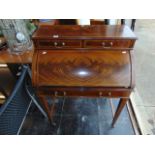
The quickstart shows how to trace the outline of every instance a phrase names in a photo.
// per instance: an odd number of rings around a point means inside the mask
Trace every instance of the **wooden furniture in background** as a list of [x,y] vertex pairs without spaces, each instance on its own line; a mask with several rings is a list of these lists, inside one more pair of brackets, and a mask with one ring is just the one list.
[[32,63],[33,53],[33,49],[32,51],[28,51],[23,53],[19,55],[14,54],[10,53],[8,49],[2,49],[4,50],[0,50],[0,64],[30,64]]
[[134,32],[136,21],[136,19],[132,19],[131,28]]
[[49,118],[51,120],[53,109],[51,109],[46,99],[47,96],[51,96],[55,97],[62,96],[70,96],[99,97],[120,98],[120,102],[115,113],[112,125],[115,123],[121,111],[129,98],[134,86],[133,50],[133,49],[136,38],[132,31],[126,26],[119,26],[121,25],[113,26],[98,25],[88,26],[44,26],[46,25],[40,27],[33,36],[34,46],[35,44],[35,49],[32,66],[32,76],[33,84],[36,89],[38,95],[43,102],[42,102],[45,108]]
[[109,25],[109,19],[101,19],[103,20],[99,19],[90,19],[90,25]]

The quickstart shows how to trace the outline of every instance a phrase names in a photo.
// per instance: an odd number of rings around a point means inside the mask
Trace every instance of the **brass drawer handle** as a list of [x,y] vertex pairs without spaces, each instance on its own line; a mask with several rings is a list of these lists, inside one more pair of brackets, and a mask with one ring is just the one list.
[[102,92],[99,92],[99,93],[100,98],[103,94]]
[[65,42],[62,42],[62,46],[65,46],[66,45]]
[[102,42],[102,46],[105,46],[105,42]]
[[110,42],[110,46],[106,46],[106,43],[104,42],[102,42],[102,46],[106,47],[104,48],[109,48],[113,46],[113,42]]
[[66,92],[64,90],[63,95],[66,96]]
[[55,97],[59,96],[58,95],[58,92],[56,90],[54,93]]
[[113,46],[113,42],[108,43],[111,45],[106,46],[106,45],[103,41],[102,46],[103,44],[104,48],[111,48]]
[[113,46],[113,42],[110,42],[110,45]]
[[59,38],[59,35],[55,34],[54,33],[53,38]]
[[108,95],[111,96],[111,92],[109,92]]
[[56,42],[54,42],[54,45],[57,46],[59,44]]

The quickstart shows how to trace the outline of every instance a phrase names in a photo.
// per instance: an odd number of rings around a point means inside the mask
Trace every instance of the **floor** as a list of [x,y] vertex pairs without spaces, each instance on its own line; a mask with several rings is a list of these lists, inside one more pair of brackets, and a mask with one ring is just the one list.
[[[35,107],[32,107],[29,113],[28,114],[22,129],[20,133],[22,135],[40,135],[44,134],[51,135],[131,135],[135,134],[130,119],[127,108],[125,107],[118,120],[116,123],[114,128],[111,127],[112,117],[112,113],[110,104],[108,103],[108,99],[84,98],[67,98],[65,101],[64,107],[63,104],[63,99],[57,100],[56,104],[57,108],[56,113],[54,117],[54,124],[52,125],[47,121]],[[116,107],[118,103],[117,99],[113,100],[115,107]]]
[[155,20],[137,20],[136,23],[135,32],[138,38],[138,39],[135,46],[135,63],[136,73],[136,84],[137,94],[140,96],[141,100],[140,98],[141,101],[136,102],[136,108],[138,108],[139,113],[141,116],[142,121],[146,123],[144,124],[147,129],[145,130],[147,130],[145,134],[155,134],[155,88],[154,90],[155,84]]

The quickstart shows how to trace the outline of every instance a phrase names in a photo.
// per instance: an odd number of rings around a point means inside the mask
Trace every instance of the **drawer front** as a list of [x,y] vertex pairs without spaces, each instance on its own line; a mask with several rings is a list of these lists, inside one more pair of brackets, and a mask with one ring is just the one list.
[[99,88],[90,88],[92,89],[84,88],[86,89],[81,88],[81,91],[79,87],[79,89],[70,88],[66,89],[68,88],[53,88],[49,87],[47,88],[43,87],[45,88],[37,89],[37,93],[44,96],[44,95],[55,96],[71,96],[75,97],[74,96],[93,97],[106,97],[110,98],[125,97],[129,97],[129,96],[131,92],[131,90],[128,90],[126,89],[118,91],[118,90],[114,88],[115,89],[107,90],[103,90]]
[[55,49],[59,48],[57,49],[64,48],[80,48],[81,46],[81,41],[79,40],[40,40],[37,42],[37,46],[42,49],[46,49],[44,48],[49,49]]
[[132,48],[132,44],[133,44],[131,40],[85,40],[84,47],[87,48],[101,48],[105,49],[120,48]]

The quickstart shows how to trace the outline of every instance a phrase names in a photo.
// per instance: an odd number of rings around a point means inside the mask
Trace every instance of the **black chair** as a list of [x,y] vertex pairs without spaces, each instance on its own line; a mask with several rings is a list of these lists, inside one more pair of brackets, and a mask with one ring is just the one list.
[[19,78],[15,87],[12,92],[12,93],[8,98],[6,102],[4,103],[0,109],[0,133],[1,135],[8,134],[12,135],[17,134],[19,134],[21,129],[27,113],[32,103],[34,103],[39,109],[46,118],[47,116],[46,114],[40,105],[38,100],[36,98],[35,94],[33,90],[30,82],[28,82],[28,80],[30,77],[29,70],[28,66],[23,66],[22,72],[20,78]]

